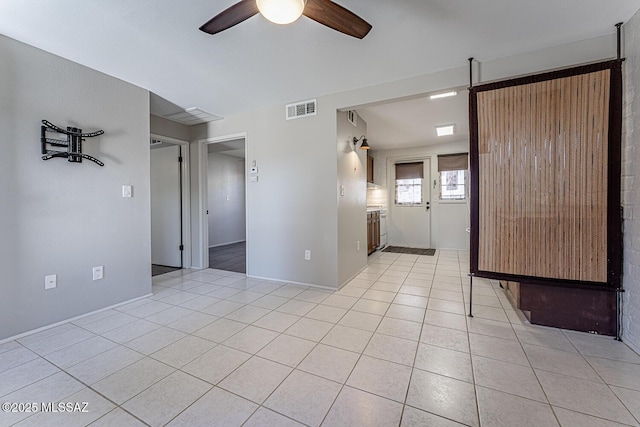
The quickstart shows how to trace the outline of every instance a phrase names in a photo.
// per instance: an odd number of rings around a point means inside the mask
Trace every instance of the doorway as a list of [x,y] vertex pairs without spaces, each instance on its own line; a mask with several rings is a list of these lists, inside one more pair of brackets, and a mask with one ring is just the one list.
[[430,175],[430,157],[389,160],[389,195],[391,220],[388,225],[389,245],[402,247],[427,249],[431,247],[431,191],[429,179]]
[[245,137],[236,137],[229,139],[209,142],[205,145],[206,149],[206,187],[205,196],[206,217],[204,231],[204,237],[209,268],[245,274],[247,270],[246,251],[246,166]]
[[185,158],[188,150],[187,142],[160,136],[151,135],[150,165],[151,239],[151,250],[152,276],[165,273],[183,268],[187,265],[188,256],[185,250],[188,245],[185,241],[188,235],[188,204],[185,196],[188,192],[188,184]]

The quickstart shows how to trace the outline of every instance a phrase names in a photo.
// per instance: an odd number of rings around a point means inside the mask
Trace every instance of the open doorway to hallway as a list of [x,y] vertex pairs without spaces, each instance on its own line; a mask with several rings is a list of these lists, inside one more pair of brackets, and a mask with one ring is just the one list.
[[237,138],[218,142],[214,142],[207,145],[207,205],[206,235],[208,242],[208,250],[209,268],[217,269],[242,273],[246,273],[246,211],[245,138]]
[[182,160],[188,157],[188,143],[170,138],[152,135],[151,142],[150,162],[151,236],[151,250],[152,276],[161,274],[187,267],[189,255],[184,249],[188,247],[188,197],[184,197],[188,192],[188,174],[186,162]]

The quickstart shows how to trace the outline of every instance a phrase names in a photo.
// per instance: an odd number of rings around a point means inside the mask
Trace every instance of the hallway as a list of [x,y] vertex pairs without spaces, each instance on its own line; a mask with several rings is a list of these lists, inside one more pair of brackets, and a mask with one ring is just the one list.
[[209,268],[240,273],[246,273],[246,242],[240,242],[227,245],[209,248]]

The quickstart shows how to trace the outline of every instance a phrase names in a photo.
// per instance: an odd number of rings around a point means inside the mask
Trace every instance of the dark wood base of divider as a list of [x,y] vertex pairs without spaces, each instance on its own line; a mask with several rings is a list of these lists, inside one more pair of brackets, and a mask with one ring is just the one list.
[[617,326],[617,293],[612,290],[604,290],[553,286],[531,283],[520,283],[519,290],[519,309],[528,312],[527,316],[532,324],[548,326],[612,336],[616,336]]

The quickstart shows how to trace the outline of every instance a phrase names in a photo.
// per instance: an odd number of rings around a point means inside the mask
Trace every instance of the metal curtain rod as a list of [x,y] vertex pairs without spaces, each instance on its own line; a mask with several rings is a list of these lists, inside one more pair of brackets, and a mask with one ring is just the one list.
[[617,47],[617,59],[620,60],[621,58],[621,27],[624,23],[620,22],[615,25],[616,27]]

